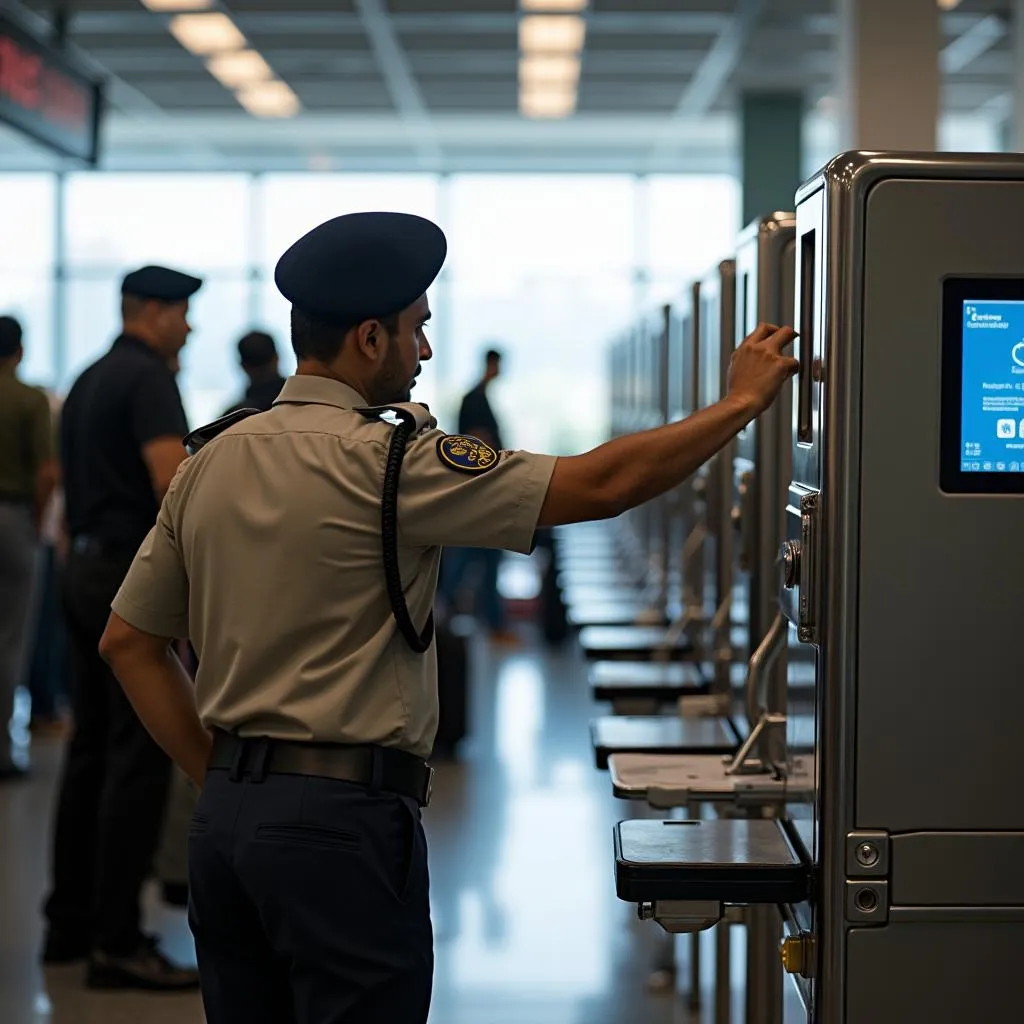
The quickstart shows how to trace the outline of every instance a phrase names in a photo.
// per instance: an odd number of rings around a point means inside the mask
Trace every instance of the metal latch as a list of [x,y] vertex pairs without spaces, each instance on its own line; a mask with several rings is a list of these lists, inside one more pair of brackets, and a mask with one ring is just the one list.
[[644,921],[655,920],[667,933],[676,934],[704,931],[715,926],[723,917],[723,904],[719,901],[698,901],[656,900],[638,904],[638,917]]

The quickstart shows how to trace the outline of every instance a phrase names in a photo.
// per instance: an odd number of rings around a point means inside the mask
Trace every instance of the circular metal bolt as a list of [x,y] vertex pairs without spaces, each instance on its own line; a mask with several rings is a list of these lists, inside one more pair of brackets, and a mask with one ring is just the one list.
[[868,868],[873,867],[878,863],[880,856],[877,847],[871,843],[866,842],[859,845],[856,850],[856,858],[861,865]]
[[855,903],[858,909],[865,913],[871,913],[878,907],[878,897],[876,891],[865,888],[858,891],[855,898]]
[[795,541],[787,541],[782,545],[781,558],[783,569],[783,580],[785,589],[793,589],[798,581],[800,553],[800,544]]

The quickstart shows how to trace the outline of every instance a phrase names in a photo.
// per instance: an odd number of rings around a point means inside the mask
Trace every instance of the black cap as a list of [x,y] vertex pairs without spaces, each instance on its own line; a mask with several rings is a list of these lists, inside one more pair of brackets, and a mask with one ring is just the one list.
[[201,279],[170,269],[158,266],[147,266],[128,273],[123,279],[121,291],[123,295],[131,295],[144,300],[156,300],[168,303],[176,303],[189,298],[199,290],[203,283]]
[[440,271],[447,253],[447,243],[441,228],[422,217],[398,213],[370,212],[339,216],[316,227],[293,244],[278,261],[274,278],[279,290],[298,310],[319,320],[348,327],[369,319],[388,316],[407,308],[428,290]]
[[242,337],[238,343],[238,350],[240,359],[243,366],[258,369],[271,364],[278,355],[274,341],[270,334],[260,331],[251,331]]

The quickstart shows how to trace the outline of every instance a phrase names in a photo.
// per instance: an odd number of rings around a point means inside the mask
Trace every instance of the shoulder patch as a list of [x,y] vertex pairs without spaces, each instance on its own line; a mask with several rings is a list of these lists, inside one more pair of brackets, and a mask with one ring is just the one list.
[[437,446],[438,457],[443,464],[452,469],[474,475],[488,471],[498,464],[498,454],[490,446],[475,438],[463,435],[445,435],[438,439]]

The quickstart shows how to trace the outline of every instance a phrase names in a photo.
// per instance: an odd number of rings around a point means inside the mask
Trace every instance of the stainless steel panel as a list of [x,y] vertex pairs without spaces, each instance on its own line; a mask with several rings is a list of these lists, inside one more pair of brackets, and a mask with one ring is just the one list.
[[[1019,986],[1015,985],[1024,956],[1024,931],[1019,924],[959,924],[937,929],[928,924],[891,924],[883,928],[850,929],[845,970],[850,981],[843,1004],[845,1024],[905,1024],[909,1021],[946,1022],[993,1022],[1014,1020],[1021,1016]],[[832,1017],[821,1014],[815,1020],[824,1021]]]
[[858,826],[901,832],[919,830],[1024,830],[1024,800],[1007,799],[1007,793],[1024,790],[1024,759],[1020,754],[1020,726],[1024,713],[1024,646],[1020,642],[1020,584],[1014,561],[1024,509],[1020,496],[950,496],[939,491],[940,295],[942,277],[1024,275],[1021,228],[1024,223],[1024,182],[886,181],[873,188],[868,201],[865,253],[862,468],[856,819]]
[[924,832],[892,837],[891,899],[893,903],[903,906],[918,905],[1006,906],[1016,904],[1024,906],[1024,833],[949,833]]

